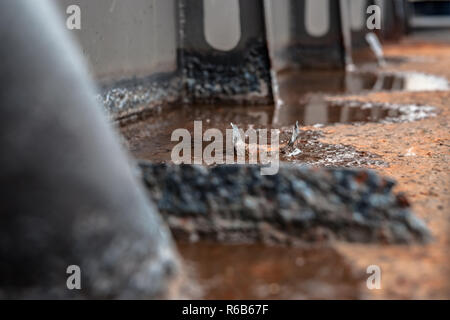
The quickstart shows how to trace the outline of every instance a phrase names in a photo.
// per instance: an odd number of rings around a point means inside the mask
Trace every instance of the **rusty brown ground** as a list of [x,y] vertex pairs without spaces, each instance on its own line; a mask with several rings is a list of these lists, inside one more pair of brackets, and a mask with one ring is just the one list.
[[[377,93],[361,96],[343,97],[342,99],[377,102],[405,103],[431,105],[439,109],[438,117],[426,119],[418,122],[395,124],[384,124],[368,123],[363,126],[341,125],[324,128],[325,137],[322,142],[350,144],[360,150],[378,154],[391,165],[385,168],[375,168],[378,172],[395,178],[398,182],[396,191],[406,192],[416,214],[425,220],[436,239],[432,244],[424,246],[375,246],[347,244],[338,244],[338,250],[358,268],[365,268],[371,264],[380,265],[382,272],[382,290],[368,290],[363,283],[361,286],[362,298],[450,299],[450,240],[449,236],[450,202],[449,192],[450,184],[449,162],[450,152],[450,92],[421,92]],[[387,56],[402,56],[411,57],[416,60],[388,68],[394,71],[418,71],[442,76],[450,80],[450,44],[437,43],[429,44],[412,41],[405,41],[400,44],[387,46],[385,50]],[[424,57],[423,61],[417,61],[418,57]]]

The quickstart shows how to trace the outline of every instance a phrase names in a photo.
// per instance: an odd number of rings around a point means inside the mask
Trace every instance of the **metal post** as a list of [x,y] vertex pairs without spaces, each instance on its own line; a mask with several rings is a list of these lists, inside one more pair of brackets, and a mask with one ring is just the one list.
[[179,60],[184,73],[186,100],[193,103],[198,102],[214,102],[221,101],[267,103],[272,101],[270,73],[270,64],[266,44],[263,5],[261,0],[214,0],[191,1],[185,0],[179,0],[180,31]]

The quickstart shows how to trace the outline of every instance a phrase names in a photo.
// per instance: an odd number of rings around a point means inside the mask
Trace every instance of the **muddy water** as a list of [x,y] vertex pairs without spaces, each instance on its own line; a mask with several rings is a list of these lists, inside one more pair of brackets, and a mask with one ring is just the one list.
[[[337,123],[350,123],[359,125],[368,122],[390,122],[413,121],[434,115],[433,108],[426,106],[397,106],[382,104],[343,103],[330,100],[330,95],[359,94],[364,92],[402,90],[418,90],[443,89],[447,84],[442,79],[418,73],[398,74],[380,74],[372,72],[359,72],[323,71],[319,72],[291,71],[278,73],[278,89],[276,106],[271,105],[263,106],[203,105],[178,105],[140,121],[122,126],[122,132],[130,143],[130,149],[136,157],[156,161],[170,161],[172,148],[178,143],[171,141],[172,132],[179,128],[187,129],[193,137],[195,119],[203,122],[203,131],[212,128],[220,129],[223,133],[230,128],[230,122],[237,124],[239,128],[246,130],[250,127],[256,128],[281,128],[285,133],[297,120],[302,125],[331,125]],[[362,164],[371,164],[370,160],[359,160],[355,150],[349,150],[344,146],[325,146],[317,143],[317,134],[312,141],[308,132],[302,132],[308,139],[304,138],[300,148],[305,151],[297,157],[282,160],[293,161],[309,164],[351,166]],[[347,161],[337,159],[340,153]],[[335,160],[328,156],[336,154]],[[349,161],[353,157],[358,161]],[[373,159],[373,154],[367,157]]]
[[447,80],[436,77],[418,73],[406,73],[402,74],[386,73],[360,72],[323,71],[319,72],[296,71],[278,72],[278,99],[274,113],[273,124],[282,125],[290,125],[297,120],[304,125],[346,123],[379,122],[387,118],[393,120],[407,114],[406,110],[400,111],[387,105],[381,106],[375,105],[371,108],[357,104],[349,105],[332,103],[327,99],[330,95],[359,94],[367,92],[390,91],[447,90]]
[[[172,150],[179,141],[171,141],[171,135],[174,130],[181,128],[187,129],[191,133],[192,139],[191,147],[192,161],[194,161],[194,120],[202,120],[202,131],[212,128],[216,128],[222,131],[225,138],[225,131],[231,128],[230,122],[237,124],[240,128],[246,130],[250,127],[257,129],[278,127],[270,124],[273,112],[270,108],[262,106],[243,107],[221,106],[189,106],[175,109],[157,117],[126,126],[122,130],[129,144],[129,148],[136,158],[162,162],[170,162]],[[302,152],[297,154],[294,149],[281,149],[280,160],[310,165],[356,167],[385,165],[376,154],[356,150],[354,147],[346,145],[333,145],[320,142],[321,132],[309,130],[302,130],[295,146]],[[387,115],[392,113],[376,107],[366,110],[361,110],[355,114],[354,119],[369,118],[379,114]],[[292,126],[281,128],[280,145],[284,146],[288,143],[292,130]],[[202,142],[203,150],[211,142]],[[354,107],[339,106],[334,107],[343,109]],[[226,149],[225,140],[222,148]]]
[[365,283],[365,274],[352,269],[349,263],[332,248],[311,248],[307,249],[275,247],[256,245],[225,245],[205,243],[185,244],[179,243],[178,247],[188,269],[189,276],[196,280],[202,298],[211,299],[351,299],[359,298],[361,289]]
[[273,115],[273,106],[251,106],[243,108],[242,106],[237,107],[233,106],[196,106],[177,106],[158,115],[136,123],[130,124],[122,128],[122,132],[130,143],[130,148],[134,155],[138,158],[157,161],[170,161],[172,148],[179,142],[171,142],[171,136],[173,131],[180,128],[188,129],[193,138],[194,128],[194,121],[198,120],[202,122],[202,129],[204,131],[210,128],[217,128],[223,132],[230,127],[231,122],[241,125],[247,125],[251,124],[257,127],[263,127],[267,128],[271,123]]

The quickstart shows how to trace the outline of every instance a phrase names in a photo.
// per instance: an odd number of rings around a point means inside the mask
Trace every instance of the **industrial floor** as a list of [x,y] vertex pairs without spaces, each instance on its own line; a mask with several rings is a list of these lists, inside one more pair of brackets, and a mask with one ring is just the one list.
[[[328,247],[288,248],[257,245],[229,245],[213,243],[179,243],[179,248],[185,262],[187,276],[193,282],[184,289],[184,297],[224,299],[304,299],[308,298],[367,299],[450,299],[450,193],[450,90],[409,92],[397,91],[365,92],[357,95],[343,94],[328,95],[327,101],[344,101],[431,106],[436,108],[437,115],[416,121],[396,122],[369,122],[359,125],[348,123],[334,123],[322,126],[303,126],[301,130],[310,130],[320,133],[320,143],[339,146],[345,145],[363,154],[374,155],[380,162],[362,161],[360,166],[373,169],[398,181],[396,191],[405,193],[415,213],[426,222],[435,240],[427,245],[377,245],[334,243]],[[389,64],[382,72],[418,72],[442,77],[450,81],[450,43],[447,39],[450,31],[440,33],[432,37],[416,35],[405,39],[398,44],[385,45],[385,56],[394,60],[401,58],[401,63]],[[132,124],[121,129],[133,154],[138,158],[156,161],[169,161],[171,145],[163,143],[163,139],[169,139],[172,129],[185,125],[193,119],[187,118],[164,127],[167,118],[150,120],[144,123]],[[365,269],[370,265],[379,265],[382,272],[382,289],[369,290],[366,285],[367,274]],[[270,110],[263,106],[252,109],[254,114],[268,113],[270,118]],[[249,115],[237,115],[242,122],[253,121]],[[208,111],[208,115],[214,118],[215,112]],[[211,126],[218,125],[212,121]]]

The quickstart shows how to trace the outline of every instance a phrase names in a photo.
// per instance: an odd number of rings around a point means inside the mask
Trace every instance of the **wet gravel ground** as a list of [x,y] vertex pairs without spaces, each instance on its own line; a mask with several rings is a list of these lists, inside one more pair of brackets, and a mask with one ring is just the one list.
[[[361,96],[349,96],[341,99],[386,103],[419,104],[435,106],[438,110],[438,116],[411,123],[387,124],[367,124],[361,127],[344,125],[336,125],[323,130],[325,136],[320,140],[325,143],[342,143],[351,145],[360,150],[376,153],[385,161],[389,163],[389,167],[379,167],[377,171],[396,179],[398,184],[395,190],[405,192],[413,207],[415,213],[426,221],[435,238],[434,242],[426,246],[397,247],[349,245],[343,244],[339,246],[339,252],[357,268],[365,268],[371,264],[379,264],[383,273],[383,289],[370,291],[362,287],[362,297],[367,298],[446,299],[450,298],[450,271],[449,210],[450,200],[449,196],[450,182],[449,158],[450,154],[450,92],[434,91],[436,92],[392,93],[377,93]],[[385,50],[387,55],[412,57],[411,61],[397,66],[390,70],[410,70],[435,74],[450,79],[450,44],[430,44],[406,40],[402,44],[387,46]]]
[[161,111],[163,105],[165,107],[170,104],[180,100],[180,92],[182,89],[182,82],[181,77],[176,74],[164,75],[166,76],[152,77],[144,79],[130,79],[114,85],[113,87],[107,87],[103,88],[96,98],[104,107],[107,113],[113,121],[120,121],[125,119],[128,121],[134,121],[142,116],[142,114],[154,115]]
[[241,53],[242,60],[234,63],[230,63],[229,59],[225,59],[226,63],[220,63],[217,57],[211,62],[209,58],[200,54],[190,52],[187,50],[182,51],[183,59],[183,73],[185,76],[184,85],[185,95],[184,100],[194,103],[209,103],[229,101],[236,103],[248,102],[255,103],[266,103],[272,100],[272,94],[270,90],[270,83],[269,62],[268,53],[264,43],[259,39],[255,39],[246,44],[246,50]]
[[[239,278],[236,274],[243,270],[251,270],[249,279],[262,286],[270,298],[293,298],[297,296],[307,298],[404,298],[409,299],[428,298],[450,298],[449,259],[450,246],[448,209],[450,204],[449,194],[450,182],[449,164],[450,148],[450,93],[446,91],[419,91],[415,92],[382,92],[357,95],[344,94],[326,98],[339,103],[349,103],[358,101],[362,104],[433,106],[437,116],[425,117],[419,121],[410,122],[350,124],[337,124],[319,127],[307,126],[302,128],[302,134],[322,149],[331,146],[330,155],[336,154],[335,146],[342,146],[380,163],[363,162],[350,165],[375,168],[382,175],[392,177],[398,181],[395,192],[404,192],[411,203],[415,213],[426,222],[434,238],[430,244],[409,246],[352,244],[336,242],[332,246],[336,256],[331,262],[324,258],[322,268],[317,267],[318,273],[333,265],[336,270],[349,268],[354,277],[341,278],[336,284],[310,274],[310,280],[319,279],[316,286],[295,290],[296,285],[307,275],[297,268],[295,256],[309,266],[315,265],[305,253],[280,254],[284,250],[277,247],[257,248],[246,252],[249,258],[248,266],[243,266],[235,260],[242,247],[226,247],[218,245],[196,244],[180,244],[181,253],[199,279],[203,291],[201,298],[239,297]],[[419,72],[436,75],[450,79],[450,44],[417,42],[417,40],[405,40],[401,44],[389,45],[385,48],[386,54],[394,60],[403,61],[398,64],[388,66],[384,72]],[[151,151],[153,146],[146,141],[155,140],[138,138],[143,134],[142,125],[148,130],[160,128],[166,124],[149,122],[121,128],[127,138],[130,148],[137,157],[166,162],[167,151],[171,149],[170,145],[161,144],[163,133],[157,138],[161,150],[154,159]],[[382,271],[382,290],[368,290],[366,286],[366,268],[370,265],[379,265]],[[223,255],[222,263],[213,265],[210,261],[214,255]],[[281,279],[279,266],[286,266],[285,280]],[[311,255],[320,257],[324,249],[315,248]],[[307,155],[307,146],[300,141],[300,147]],[[248,297],[265,297],[247,291]],[[257,281],[260,268],[265,275]],[[256,119],[262,120],[261,125],[267,124],[257,113]],[[313,161],[320,161],[325,155],[319,152],[319,158]],[[315,155],[310,152],[309,160]],[[242,123],[248,123],[244,117]],[[328,284],[328,289],[321,291]]]
[[[374,153],[363,151],[357,149],[351,145],[338,143],[334,144],[325,143],[320,139],[324,136],[321,130],[308,130],[302,129],[298,139],[293,147],[281,151],[280,160],[291,163],[321,167],[328,167],[333,168],[337,167],[358,168],[372,168],[382,166],[389,166],[388,162],[384,162],[380,156]],[[287,144],[291,135],[292,129],[282,128],[280,144]]]

